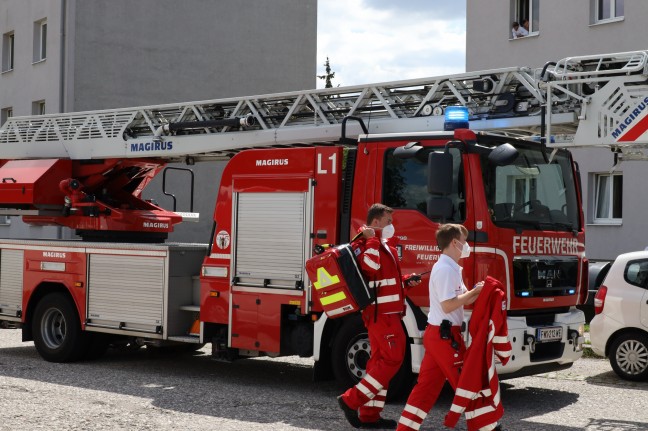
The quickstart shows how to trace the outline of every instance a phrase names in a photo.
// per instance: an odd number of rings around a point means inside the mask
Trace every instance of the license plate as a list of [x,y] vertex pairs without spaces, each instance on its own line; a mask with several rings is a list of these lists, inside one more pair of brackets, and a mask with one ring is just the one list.
[[536,342],[544,342],[560,340],[562,339],[562,327],[545,327],[543,328],[538,328],[537,331]]

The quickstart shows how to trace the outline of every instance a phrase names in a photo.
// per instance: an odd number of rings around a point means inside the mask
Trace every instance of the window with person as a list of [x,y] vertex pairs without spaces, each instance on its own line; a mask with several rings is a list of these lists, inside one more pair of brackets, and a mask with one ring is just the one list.
[[522,36],[533,35],[537,34],[539,31],[539,0],[511,0],[511,22],[515,22],[519,23]]

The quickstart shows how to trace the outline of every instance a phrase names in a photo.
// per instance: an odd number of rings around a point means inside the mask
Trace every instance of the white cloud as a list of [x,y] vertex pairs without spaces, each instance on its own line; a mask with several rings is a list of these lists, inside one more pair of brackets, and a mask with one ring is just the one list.
[[[465,72],[465,0],[319,0],[318,15],[318,74],[324,74],[324,63],[328,55],[335,76],[332,84],[345,86]],[[324,80],[318,80],[318,87],[324,87]]]

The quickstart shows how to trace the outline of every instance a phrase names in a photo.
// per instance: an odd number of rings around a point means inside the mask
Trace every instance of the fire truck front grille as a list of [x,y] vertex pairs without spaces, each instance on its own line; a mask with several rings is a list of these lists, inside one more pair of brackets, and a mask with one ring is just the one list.
[[563,257],[558,258],[546,257],[524,257],[522,258],[514,258],[513,265],[514,287],[514,292],[516,297],[541,297],[574,295],[577,291],[578,268],[579,266],[577,257]]

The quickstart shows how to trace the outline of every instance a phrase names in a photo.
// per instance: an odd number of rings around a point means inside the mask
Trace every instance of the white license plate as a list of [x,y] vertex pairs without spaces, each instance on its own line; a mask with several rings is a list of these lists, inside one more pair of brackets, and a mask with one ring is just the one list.
[[545,327],[543,328],[538,328],[537,331],[536,342],[544,342],[560,340],[562,339],[562,333],[563,327]]

